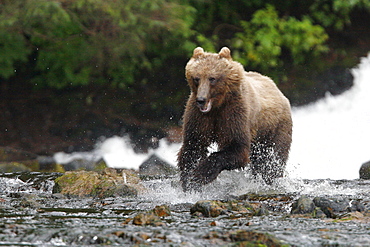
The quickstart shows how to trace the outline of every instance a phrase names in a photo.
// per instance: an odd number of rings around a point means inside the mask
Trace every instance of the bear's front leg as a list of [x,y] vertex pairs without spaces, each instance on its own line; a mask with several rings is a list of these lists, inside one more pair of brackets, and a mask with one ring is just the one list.
[[199,165],[189,174],[188,183],[186,189],[195,190],[200,190],[201,186],[209,183],[215,180],[220,173],[224,170],[232,170],[244,167],[249,161],[249,146],[238,143],[232,143],[232,144],[218,152],[213,153],[206,159],[199,163]]
[[207,155],[207,151],[206,146],[202,146],[201,147],[199,143],[196,144],[188,142],[185,142],[180,150],[179,154],[178,155],[178,166],[180,170],[180,180],[183,190],[185,191],[189,190],[189,178],[193,172],[196,167],[198,163],[205,159]]

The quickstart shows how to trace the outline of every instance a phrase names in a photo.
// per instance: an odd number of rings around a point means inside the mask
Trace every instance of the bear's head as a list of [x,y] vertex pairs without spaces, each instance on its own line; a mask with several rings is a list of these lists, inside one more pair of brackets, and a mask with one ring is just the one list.
[[233,61],[231,56],[230,51],[227,47],[222,48],[219,53],[212,53],[204,52],[203,48],[199,47],[194,49],[192,58],[189,61],[186,66],[186,77],[197,105],[202,113],[208,113],[213,108],[217,108],[223,104],[228,95],[239,92],[241,80],[244,75],[244,68],[240,63]]

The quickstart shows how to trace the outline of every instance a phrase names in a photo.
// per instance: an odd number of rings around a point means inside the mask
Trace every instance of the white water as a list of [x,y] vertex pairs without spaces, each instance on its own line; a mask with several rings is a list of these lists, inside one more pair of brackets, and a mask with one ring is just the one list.
[[355,179],[359,177],[359,169],[362,163],[370,160],[370,53],[367,58],[361,58],[361,62],[357,68],[352,69],[352,73],[354,77],[354,86],[349,90],[338,96],[334,96],[328,95],[323,99],[310,105],[293,109],[293,143],[291,151],[289,163],[287,169],[290,173],[290,176],[312,179],[320,178],[341,179]]
[[[363,58],[358,67],[352,70],[354,77],[354,86],[349,90],[338,96],[327,95],[325,98],[310,105],[293,109],[293,142],[289,161],[287,167],[287,173],[290,178],[325,179],[358,179],[358,172],[362,163],[370,160],[370,53],[367,58]],[[90,152],[68,154],[60,152],[54,155],[57,162],[63,164],[82,157],[92,160],[103,158],[110,167],[138,169],[141,163],[154,153],[171,164],[176,165],[176,156],[181,144],[168,144],[165,140],[161,140],[158,150],[150,150],[148,154],[136,154],[131,148],[127,138],[115,136],[98,143],[96,149]]]

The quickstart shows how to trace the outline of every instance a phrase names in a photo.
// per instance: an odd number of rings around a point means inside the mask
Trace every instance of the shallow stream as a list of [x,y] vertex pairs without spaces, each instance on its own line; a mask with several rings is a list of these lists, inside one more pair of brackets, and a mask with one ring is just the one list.
[[[283,179],[273,186],[267,186],[256,180],[251,180],[247,172],[224,172],[215,183],[206,187],[202,193],[184,194],[177,185],[178,177],[145,181],[145,185],[148,190],[136,198],[130,197],[104,198],[106,199],[69,197],[52,193],[55,178],[61,174],[41,173],[24,173],[2,174],[0,178],[0,246],[57,246],[106,245],[129,246],[137,245],[184,246],[233,246],[232,242],[226,240],[228,233],[241,229],[269,233],[286,244],[293,246],[370,246],[370,223],[368,217],[344,219],[316,218],[290,215],[292,201],[305,194],[309,197],[324,196],[332,198],[344,198],[360,200],[369,210],[370,204],[370,181],[360,180],[311,180]],[[257,200],[265,204],[270,213],[263,216],[251,216],[237,215],[233,216],[221,215],[215,218],[199,217],[190,215],[190,207],[199,200],[229,200],[245,194],[254,195],[249,197],[249,201]],[[156,226],[142,226],[128,223],[137,213],[153,209],[156,205],[168,205],[172,214],[163,218],[164,225]],[[232,183],[236,178],[239,183]]]

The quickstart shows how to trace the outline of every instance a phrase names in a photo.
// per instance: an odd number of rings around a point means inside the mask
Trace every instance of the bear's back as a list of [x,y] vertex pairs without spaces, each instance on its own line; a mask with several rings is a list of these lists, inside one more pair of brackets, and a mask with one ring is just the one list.
[[259,108],[256,114],[256,120],[255,124],[260,127],[257,128],[259,129],[269,128],[269,126],[276,125],[281,121],[285,119],[285,121],[290,121],[290,105],[289,101],[278,88],[274,82],[268,77],[260,74],[256,72],[245,72],[246,80],[244,83],[246,84],[245,90],[253,90],[256,97],[253,98],[258,99],[258,104]]
[[278,88],[274,82],[268,77],[260,74],[256,72],[245,72],[246,80],[248,84],[252,87],[256,95],[260,102],[262,108],[271,107],[280,107],[284,108],[289,107],[290,109],[290,105],[289,101]]

